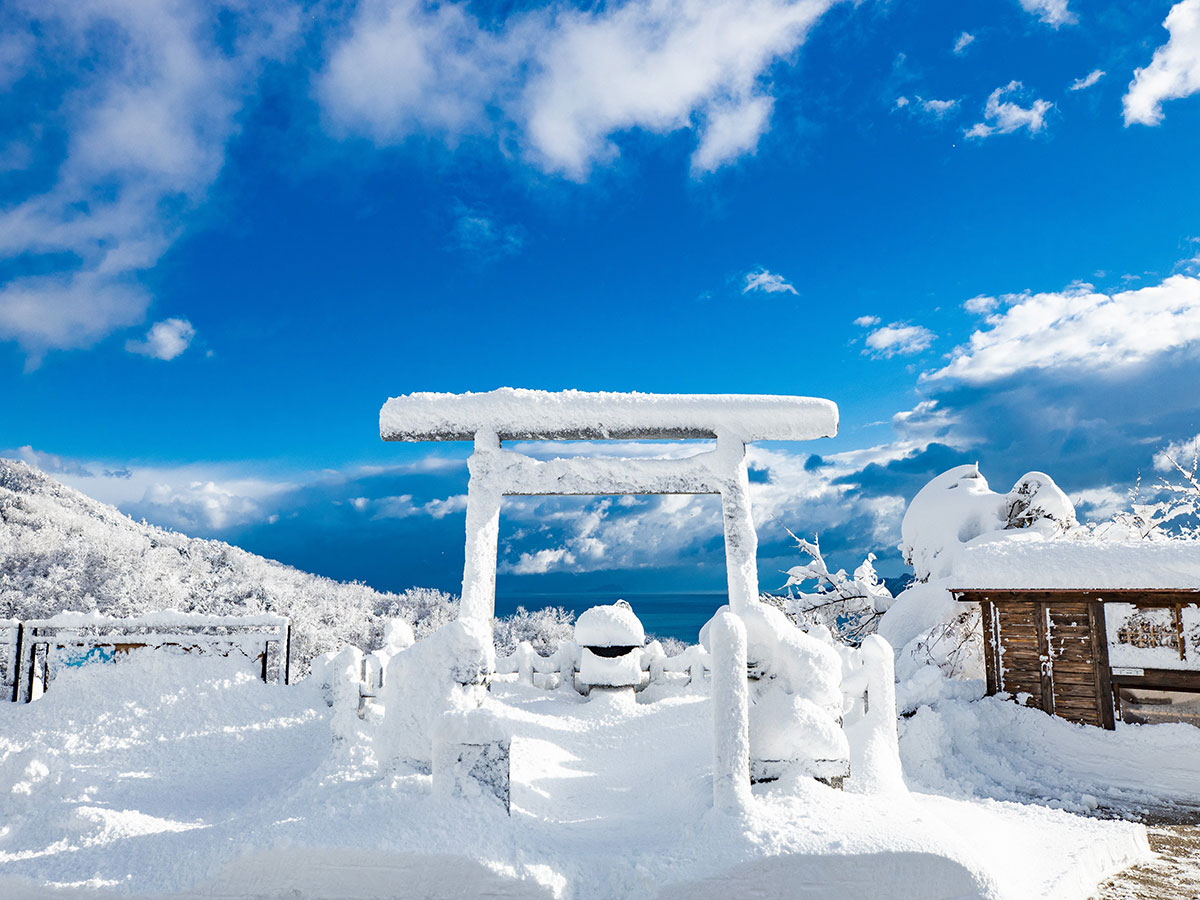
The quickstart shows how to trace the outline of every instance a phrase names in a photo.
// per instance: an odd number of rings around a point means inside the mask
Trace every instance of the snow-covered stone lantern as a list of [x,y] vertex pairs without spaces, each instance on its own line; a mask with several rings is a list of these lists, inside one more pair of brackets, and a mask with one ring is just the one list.
[[592,607],[580,615],[575,626],[575,641],[581,647],[578,682],[582,690],[588,691],[592,688],[623,688],[640,686],[642,678],[642,648],[646,639],[643,626],[626,601],[618,600],[615,604]]

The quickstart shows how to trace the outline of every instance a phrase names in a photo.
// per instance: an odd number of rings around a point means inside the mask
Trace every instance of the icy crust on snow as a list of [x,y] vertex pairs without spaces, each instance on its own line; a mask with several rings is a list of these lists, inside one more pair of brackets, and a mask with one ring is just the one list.
[[[512,817],[486,798],[467,800],[434,790],[430,777],[405,766],[379,769],[390,743],[376,720],[344,717],[353,733],[339,735],[333,724],[346,697],[314,679],[281,690],[194,659],[169,661],[149,656],[129,661],[139,672],[99,666],[66,673],[56,689],[34,704],[0,706],[0,897],[13,898],[126,896],[211,898],[496,897],[569,898],[784,896],[816,900],[1083,899],[1100,876],[1148,855],[1141,826],[1079,818],[1059,811],[957,798],[860,792],[852,777],[843,793],[802,777],[755,789],[743,812],[721,813],[712,809],[713,720],[705,684],[649,703],[586,702],[570,691],[543,691],[525,685],[495,684],[483,707],[493,716],[489,737],[511,732]],[[353,653],[317,672],[352,669]]]
[[489,392],[455,394],[423,391],[389,399],[380,410],[380,433],[383,440],[472,440],[477,432],[495,433],[500,439],[711,439],[722,433],[744,440],[805,440],[836,435],[838,424],[837,405],[826,399],[792,396],[717,394],[665,394],[568,391],[554,392],[505,387]]
[[1013,534],[1009,539],[977,543],[964,549],[953,574],[954,587],[981,589],[1171,589],[1200,591],[1200,541],[1187,540],[1122,542],[1047,540],[1039,534]]

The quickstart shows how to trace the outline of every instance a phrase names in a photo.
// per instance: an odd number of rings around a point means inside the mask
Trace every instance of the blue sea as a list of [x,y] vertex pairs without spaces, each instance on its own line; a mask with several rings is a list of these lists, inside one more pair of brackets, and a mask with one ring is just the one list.
[[619,599],[627,601],[641,621],[648,636],[661,637],[672,637],[690,644],[697,643],[700,629],[717,609],[728,602],[726,592],[690,593],[638,593],[622,592],[498,594],[496,598],[496,615],[508,615],[521,605],[530,610],[550,606],[560,606],[573,611],[577,614],[595,605],[612,603]]

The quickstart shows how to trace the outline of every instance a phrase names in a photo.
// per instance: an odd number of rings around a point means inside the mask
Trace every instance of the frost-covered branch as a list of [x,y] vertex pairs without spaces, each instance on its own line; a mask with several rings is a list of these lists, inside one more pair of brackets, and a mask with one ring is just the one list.
[[871,553],[850,576],[842,568],[832,573],[823,557],[817,536],[811,541],[798,536],[784,526],[800,551],[809,557],[808,562],[786,570],[787,581],[783,587],[788,592],[782,607],[800,623],[826,627],[841,640],[856,645],[868,634],[874,633],[880,616],[891,604],[893,596],[877,575],[873,563],[876,557]]

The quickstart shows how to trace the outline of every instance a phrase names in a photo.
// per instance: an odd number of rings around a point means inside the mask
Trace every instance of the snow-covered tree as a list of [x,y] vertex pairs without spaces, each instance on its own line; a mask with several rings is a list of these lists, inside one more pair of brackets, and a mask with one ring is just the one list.
[[823,625],[842,641],[856,645],[867,635],[875,632],[879,618],[892,603],[894,597],[878,576],[874,566],[875,555],[870,553],[851,576],[842,568],[832,573],[824,559],[817,537],[810,542],[788,530],[799,550],[808,557],[808,562],[787,570],[788,579],[784,587],[787,593],[781,606],[800,625]]

